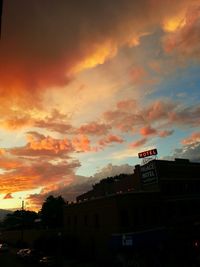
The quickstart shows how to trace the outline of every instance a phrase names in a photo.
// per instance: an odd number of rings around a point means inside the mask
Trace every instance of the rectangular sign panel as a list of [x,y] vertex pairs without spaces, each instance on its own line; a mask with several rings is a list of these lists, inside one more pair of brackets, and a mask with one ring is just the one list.
[[133,240],[131,235],[129,235],[123,234],[122,237],[122,246],[126,246],[130,247],[133,246]]
[[157,149],[152,149],[150,150],[138,153],[138,157],[141,158],[149,157],[150,156],[154,156],[158,154],[157,151]]
[[141,181],[143,185],[145,185],[154,184],[158,182],[158,180],[156,170],[155,163],[154,161],[150,161],[150,162],[140,167],[140,171]]

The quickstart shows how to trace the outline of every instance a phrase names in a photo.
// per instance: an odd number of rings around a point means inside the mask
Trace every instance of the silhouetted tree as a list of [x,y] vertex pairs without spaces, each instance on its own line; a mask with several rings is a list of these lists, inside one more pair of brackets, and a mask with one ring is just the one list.
[[52,196],[47,197],[47,198],[43,204],[41,209],[40,214],[42,221],[42,222],[46,227],[53,228],[62,227],[63,223],[63,206],[67,204],[63,198],[61,196],[55,197],[51,195]]
[[17,210],[12,213],[8,214],[7,214],[3,222],[3,226],[6,228],[8,228],[13,229],[11,228],[19,229],[23,227],[25,229],[27,229],[34,228],[35,224],[35,220],[38,218],[38,214],[37,213],[33,211],[23,210]]

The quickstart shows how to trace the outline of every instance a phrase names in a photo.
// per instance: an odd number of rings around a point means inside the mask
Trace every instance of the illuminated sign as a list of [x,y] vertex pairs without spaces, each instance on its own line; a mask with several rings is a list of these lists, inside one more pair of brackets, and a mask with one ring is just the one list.
[[122,237],[122,246],[133,246],[133,240],[132,236],[123,234]]
[[143,185],[154,184],[158,182],[156,170],[155,162],[152,161],[140,167],[140,172],[141,180]]
[[138,153],[138,157],[141,158],[149,157],[150,156],[154,156],[158,154],[157,151],[157,149],[152,149],[150,150]]

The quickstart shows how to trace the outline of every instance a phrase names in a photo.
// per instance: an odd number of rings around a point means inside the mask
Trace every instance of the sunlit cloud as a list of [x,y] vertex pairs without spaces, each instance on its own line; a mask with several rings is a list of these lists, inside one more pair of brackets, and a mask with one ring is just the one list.
[[185,26],[186,22],[186,16],[185,18],[186,14],[185,15],[186,11],[186,10],[182,9],[180,13],[175,15],[175,16],[167,18],[164,22],[163,25],[163,29],[167,32],[173,32],[179,30],[183,27]]
[[[4,10],[6,14],[2,30],[0,74],[0,85],[1,99],[5,101],[8,94],[10,100],[7,104],[21,106],[29,108],[36,106],[40,106],[43,101],[43,92],[55,86],[61,87],[69,83],[75,74],[85,69],[94,67],[115,56],[120,48],[124,46],[134,46],[140,43],[140,38],[148,33],[150,29],[157,25],[162,25],[164,18],[168,17],[171,13],[175,14],[187,6],[191,4],[189,0],[177,1],[172,5],[170,1],[166,1],[155,4],[151,0],[147,1],[134,2],[126,1],[110,1],[106,5],[107,7],[105,12],[104,2],[99,1],[94,4],[88,1],[81,3],[77,6],[76,3],[61,1],[59,5],[55,2],[47,3],[31,1],[27,2],[5,2]],[[13,12],[17,13],[20,20],[13,16]],[[28,10],[32,10],[31,14]]]
[[130,147],[135,148],[140,147],[147,143],[147,139],[146,138],[142,138],[138,140],[133,142],[129,145]]
[[90,122],[90,123],[84,125],[80,125],[82,126],[76,131],[81,134],[92,135],[97,135],[95,136],[101,135],[99,136],[107,134],[111,128],[111,126],[101,123],[94,122]]
[[190,145],[195,143],[200,142],[200,132],[195,132],[193,133],[188,137],[182,140],[182,144],[186,145]]
[[[174,149],[177,143],[182,146],[179,152],[176,148],[174,154],[198,159],[200,117],[199,92],[199,68],[200,42],[199,33],[200,17],[199,0],[190,0],[162,1],[152,0],[130,1],[112,0],[80,1],[79,5],[72,1],[22,1],[5,1],[0,54],[0,115],[0,143],[0,180],[1,184],[0,193],[7,198],[8,202],[14,201],[21,192],[25,198],[30,194],[27,205],[31,208],[38,209],[45,198],[51,193],[56,195],[61,194],[67,199],[73,199],[77,195],[88,190],[90,185],[102,177],[113,174],[122,167],[116,167],[113,162],[135,162],[139,150],[150,148],[152,142],[163,143],[163,152],[167,146],[163,139],[170,142]],[[103,161],[107,166],[101,170],[99,175],[93,174],[91,179],[84,173],[94,173]],[[190,136],[182,138],[185,131],[193,132]],[[124,169],[131,169],[128,164]],[[92,161],[91,170],[89,165]]]
[[0,175],[1,186],[0,193],[4,193],[13,192],[11,193],[17,192],[24,191],[32,189],[36,189],[37,187],[46,186],[49,184],[51,184],[62,181],[63,179],[67,179],[67,176],[73,173],[76,168],[80,166],[80,163],[77,161],[73,161],[69,162],[65,161],[58,163],[53,164],[49,162],[43,161],[42,162],[40,158],[37,163],[37,161],[34,162],[30,161],[23,161],[23,166],[21,166],[16,169],[12,169],[8,172]]
[[161,120],[169,118],[168,117],[170,112],[171,113],[177,106],[177,104],[172,101],[167,101],[157,100],[153,102],[150,106],[145,109],[145,118],[149,121],[157,121]]
[[184,17],[177,18],[177,21],[172,23],[171,28],[172,33],[170,33],[166,36],[164,38],[164,48],[166,52],[170,53],[171,52],[175,52],[179,54],[177,55],[184,57],[188,57],[199,58],[200,53],[199,44],[200,39],[199,35],[200,25],[199,21],[200,21],[200,4],[198,3],[199,5],[195,5],[189,8],[186,13]]
[[106,137],[99,140],[99,142],[98,142],[101,147],[103,147],[110,144],[115,143],[123,143],[124,141],[122,137],[115,135],[111,134],[107,136]]
[[7,129],[11,131],[16,130],[17,130],[24,127],[31,126],[32,124],[31,119],[30,117],[26,115],[18,116],[14,115],[16,116],[10,117],[8,119],[4,120],[2,124],[1,123],[1,127]]
[[189,144],[182,146],[184,147],[174,149],[174,150],[171,156],[166,157],[166,159],[173,160],[171,159],[178,158],[183,158],[188,159],[193,162],[200,162],[199,149],[200,151],[200,142],[196,142],[194,143]]
[[37,210],[40,209],[43,202],[49,195],[57,196],[62,195],[66,202],[67,201],[75,201],[77,196],[80,195],[85,192],[91,190],[93,184],[97,183],[100,180],[107,177],[113,177],[120,174],[129,174],[133,173],[134,169],[132,165],[126,164],[118,165],[114,165],[110,163],[101,169],[97,171],[94,175],[89,177],[79,176],[78,175],[73,177],[72,182],[68,183],[62,182],[64,183],[57,184],[56,186],[48,187],[44,188],[39,194],[35,193],[36,194],[31,194],[27,197],[27,201],[31,207],[35,207]]
[[72,71],[73,72],[79,72],[85,69],[92,68],[100,64],[102,64],[107,60],[115,56],[117,52],[117,46],[113,43],[109,41],[106,41],[108,42],[99,45],[98,43],[96,46],[95,48],[94,46],[94,52],[91,52],[90,50],[91,55],[86,58],[81,62],[76,65]]
[[34,119],[33,126],[43,129],[64,134],[70,133],[73,129],[72,125],[69,122],[69,118],[67,114],[64,114],[60,112],[56,109],[53,109],[50,115],[43,118]]
[[131,78],[133,81],[133,82],[137,84],[137,83],[141,83],[145,81],[144,80],[147,75],[146,71],[141,67],[136,67],[132,69],[130,73]]
[[146,126],[140,129],[140,134],[144,136],[155,135],[157,132],[158,131],[150,126]]
[[4,199],[13,199],[13,195],[12,197],[11,193],[7,193],[4,197]]
[[160,136],[158,137],[164,138],[173,134],[174,132],[174,130],[163,130],[161,131],[160,131],[158,135]]
[[38,139],[35,139],[35,135],[34,137],[33,134],[29,133],[28,138],[29,143],[28,144],[28,148],[30,148],[30,150],[36,151],[40,151],[44,150],[51,151],[55,152],[56,154],[60,152],[61,151],[72,151],[73,149],[70,141],[66,139],[60,140],[55,139],[49,136]]
[[75,149],[75,151],[80,152],[91,151],[92,149],[91,147],[89,138],[85,135],[81,135],[74,137],[72,140],[72,144]]

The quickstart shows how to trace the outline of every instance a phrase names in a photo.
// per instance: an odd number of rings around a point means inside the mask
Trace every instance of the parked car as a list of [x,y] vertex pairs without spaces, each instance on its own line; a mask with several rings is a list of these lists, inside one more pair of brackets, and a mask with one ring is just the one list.
[[17,257],[22,258],[22,259],[26,257],[30,249],[28,248],[24,249],[20,249],[18,252],[17,250]]
[[46,256],[42,257],[39,261],[40,265],[45,266],[51,267],[56,266],[57,266],[56,258],[51,256]]
[[33,261],[38,262],[38,261],[40,258],[41,257],[41,253],[34,249],[27,248],[25,249],[20,249],[17,253],[17,257],[21,259],[29,261]]
[[3,244],[0,244],[0,252],[5,252],[9,250],[9,246],[5,243],[1,243]]

